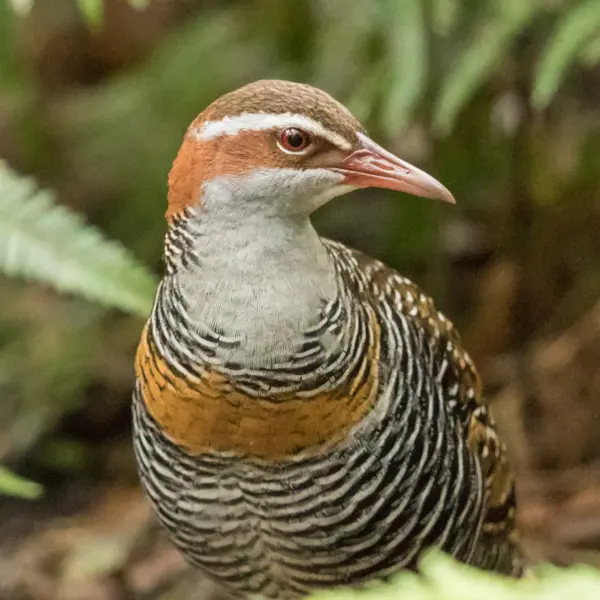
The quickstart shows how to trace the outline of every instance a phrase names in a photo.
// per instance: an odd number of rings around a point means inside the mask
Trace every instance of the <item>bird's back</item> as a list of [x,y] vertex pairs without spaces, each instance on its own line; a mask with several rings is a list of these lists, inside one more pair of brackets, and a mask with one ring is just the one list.
[[[240,592],[283,598],[299,596],[313,589],[342,584],[356,585],[416,565],[421,550],[437,545],[463,562],[513,575],[521,573],[521,557],[514,543],[514,491],[504,452],[482,397],[478,376],[453,327],[419,288],[384,265],[338,243],[324,242],[335,268],[340,294],[336,302],[325,305],[306,337],[306,344],[286,364],[263,370],[244,369],[237,365],[214,366],[209,358],[219,344],[227,342],[227,332],[217,332],[209,339],[185,328],[184,308],[168,276],[163,282],[136,358],[137,385],[134,397],[135,447],[143,483],[165,526],[186,556],[210,575]],[[216,441],[208,448],[185,446],[182,436],[163,424],[177,423],[175,397],[186,414],[201,402],[204,412],[186,426],[191,431],[204,418],[203,433],[226,439],[229,423],[256,432],[256,439],[246,439],[233,446]],[[261,428],[259,412],[236,416],[251,395],[276,424]],[[324,348],[327,339],[344,343],[343,353]],[[265,390],[280,390],[278,397],[267,394]],[[330,383],[344,378],[344,386]]]

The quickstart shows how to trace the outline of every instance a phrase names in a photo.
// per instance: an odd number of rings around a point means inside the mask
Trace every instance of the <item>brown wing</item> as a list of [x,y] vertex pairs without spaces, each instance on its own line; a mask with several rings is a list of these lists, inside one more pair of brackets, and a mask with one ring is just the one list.
[[416,285],[379,261],[337,243],[326,241],[327,246],[337,255],[343,254],[349,263],[354,263],[358,287],[378,299],[385,298],[407,317],[427,332],[431,346],[436,348],[441,359],[445,358],[451,366],[441,383],[449,388],[458,388],[458,392],[448,393],[448,397],[457,398],[456,404],[465,437],[472,451],[478,456],[484,477],[486,511],[482,535],[482,552],[489,552],[490,567],[517,575],[521,575],[522,565],[516,539],[515,522],[515,500],[514,483],[507,457],[506,448],[499,438],[494,420],[488,406],[484,403],[481,381],[472,359],[463,347],[456,327],[436,307],[432,299]]

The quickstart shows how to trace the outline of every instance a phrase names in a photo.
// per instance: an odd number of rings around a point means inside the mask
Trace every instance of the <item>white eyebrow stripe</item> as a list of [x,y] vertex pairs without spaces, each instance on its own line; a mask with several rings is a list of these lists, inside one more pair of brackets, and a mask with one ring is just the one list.
[[280,128],[300,128],[313,135],[321,137],[343,150],[351,150],[352,146],[344,137],[324,127],[312,119],[303,115],[288,113],[276,114],[252,113],[246,113],[236,116],[228,116],[218,121],[207,121],[199,128],[193,128],[190,133],[200,140],[206,140],[225,135],[235,135],[242,131],[256,131]]

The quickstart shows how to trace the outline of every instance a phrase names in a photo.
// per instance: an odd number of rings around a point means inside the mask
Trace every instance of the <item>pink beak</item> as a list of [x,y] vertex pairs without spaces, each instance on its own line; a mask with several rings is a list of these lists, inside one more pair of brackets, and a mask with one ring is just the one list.
[[374,142],[364,134],[357,133],[362,147],[349,155],[336,170],[344,174],[345,178],[342,183],[361,188],[372,187],[385,188],[427,198],[437,199],[454,204],[455,200],[450,191],[434,178],[423,171],[397,157]]

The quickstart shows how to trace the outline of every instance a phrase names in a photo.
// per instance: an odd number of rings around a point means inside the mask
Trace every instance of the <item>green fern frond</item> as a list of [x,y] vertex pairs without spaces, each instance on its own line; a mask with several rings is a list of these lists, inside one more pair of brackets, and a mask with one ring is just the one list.
[[520,580],[511,579],[465,566],[438,552],[433,552],[424,557],[420,574],[406,572],[396,575],[389,583],[372,586],[363,590],[343,589],[326,591],[311,596],[311,600],[512,600],[562,600],[566,598],[600,598],[600,571],[586,566],[578,566],[562,569],[546,566],[533,576]]
[[537,108],[544,108],[550,103],[564,78],[569,68],[576,60],[580,52],[592,38],[600,32],[600,2],[596,0],[587,0],[571,10],[559,23],[554,34],[550,40],[539,64],[532,94],[532,103]]
[[22,277],[52,285],[59,291],[76,293],[109,307],[113,307],[142,316],[147,315],[151,307],[155,283],[153,277],[119,243],[105,239],[97,229],[86,225],[79,216],[54,203],[51,192],[37,189],[33,182],[17,175],[0,162],[0,271],[8,275]]
[[439,132],[447,133],[461,109],[465,106],[487,78],[493,74],[493,70],[517,35],[528,25],[541,7],[533,0],[506,0],[502,3],[503,9],[501,13],[489,15],[489,21],[477,29],[476,37],[466,45],[465,50],[458,60],[458,64],[448,75],[442,83],[441,90],[437,100],[434,112],[434,128]]
[[427,36],[422,4],[421,0],[387,0],[389,20],[386,31],[390,47],[390,61],[389,76],[391,80],[389,92],[385,97],[382,112],[383,126],[395,132],[401,131],[406,125],[424,90],[427,76],[428,56],[426,40]]

